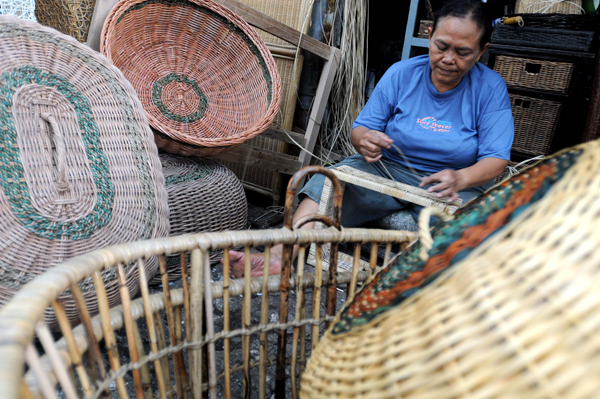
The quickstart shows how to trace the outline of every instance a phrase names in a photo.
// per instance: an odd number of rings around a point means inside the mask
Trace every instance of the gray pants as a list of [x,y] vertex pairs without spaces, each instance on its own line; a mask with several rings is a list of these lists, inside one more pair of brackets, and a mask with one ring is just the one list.
[[[418,221],[418,215],[423,207],[416,204],[410,203],[384,194],[351,184],[347,184],[344,192],[342,208],[342,227],[357,227],[401,210],[409,210],[414,219]],[[382,157],[381,160],[387,168],[387,172],[379,162],[367,163],[361,155],[357,154],[347,158],[330,168],[346,165],[390,180],[389,172],[395,181],[417,187],[422,177],[430,175],[427,173],[422,173],[418,171],[418,175],[413,174],[409,169],[394,161]],[[314,175],[300,192],[301,198],[306,196],[319,203],[321,198],[325,177],[321,175]],[[458,193],[464,204],[482,193],[492,185],[493,181],[484,185],[470,188],[463,190]]]

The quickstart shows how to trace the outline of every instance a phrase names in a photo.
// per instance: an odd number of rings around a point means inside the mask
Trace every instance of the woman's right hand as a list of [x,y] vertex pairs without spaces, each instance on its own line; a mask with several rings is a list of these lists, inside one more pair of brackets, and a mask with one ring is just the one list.
[[365,127],[358,126],[352,130],[351,137],[352,143],[356,150],[363,156],[366,161],[370,163],[378,161],[381,157],[383,148],[390,149],[393,143],[392,139],[382,132],[374,130],[370,130]]

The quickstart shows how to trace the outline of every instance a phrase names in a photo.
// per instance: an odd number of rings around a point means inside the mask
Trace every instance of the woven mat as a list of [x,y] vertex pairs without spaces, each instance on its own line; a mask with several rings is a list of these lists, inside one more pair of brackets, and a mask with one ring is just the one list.
[[[37,275],[71,257],[110,245],[168,235],[167,199],[162,172],[155,144],[139,101],[133,89],[120,72],[104,58],[71,38],[33,22],[28,22],[9,17],[0,18],[0,168],[0,303],[4,303],[17,289]],[[117,280],[105,275],[111,306],[119,302]],[[146,263],[148,275],[154,275],[158,264],[152,260]],[[131,268],[131,293],[137,292],[138,283],[132,282],[138,268]],[[72,306],[70,316],[76,319],[76,310]]]

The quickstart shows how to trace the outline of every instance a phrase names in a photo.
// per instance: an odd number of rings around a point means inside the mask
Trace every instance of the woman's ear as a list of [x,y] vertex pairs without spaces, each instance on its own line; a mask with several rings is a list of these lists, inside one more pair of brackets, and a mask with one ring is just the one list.
[[477,63],[481,57],[485,52],[485,51],[489,49],[490,45],[490,43],[486,43],[484,46],[484,47],[481,51],[477,59]]
[[428,34],[428,39],[431,40],[432,36],[432,28],[431,26],[427,28]]

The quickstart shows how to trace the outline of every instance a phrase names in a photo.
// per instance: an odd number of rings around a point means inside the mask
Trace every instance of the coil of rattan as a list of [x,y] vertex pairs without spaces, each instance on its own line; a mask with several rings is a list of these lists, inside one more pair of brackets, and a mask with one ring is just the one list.
[[[76,255],[110,245],[142,239],[168,235],[167,197],[158,154],[141,105],[133,89],[120,72],[104,58],[72,38],[36,23],[3,16],[0,21],[0,191],[0,303],[5,303],[21,286],[46,270]],[[120,301],[115,273],[104,273],[110,303],[114,305]],[[127,264],[129,287],[133,295],[139,290],[136,268]],[[71,298],[65,295],[62,299],[73,322],[78,317]],[[90,291],[91,281],[81,283],[82,294],[90,301],[95,301],[95,293]],[[158,266],[154,259],[146,264],[148,275],[154,275]],[[95,305],[90,305],[92,313],[97,310]]]
[[272,122],[279,108],[281,85],[280,79],[273,57],[254,29],[231,11],[209,0],[123,0],[112,9],[103,27],[100,50],[119,68],[134,86],[146,112],[151,125],[159,131],[155,133],[158,147],[170,153],[202,156],[213,155],[240,144],[264,131]]
[[419,259],[420,241],[372,278],[342,310],[313,353],[302,377],[301,397],[306,398],[554,398],[595,398],[600,387],[600,342],[596,334],[600,309],[599,281],[600,277],[600,169],[600,142],[596,141],[561,152],[542,161],[492,189],[457,212],[453,221],[443,223],[432,229],[433,244],[424,261]]
[[[199,158],[190,158],[160,153],[160,157],[163,169],[169,201],[171,236],[189,233],[243,230],[247,225],[248,206],[245,193],[242,184],[232,171],[216,161]],[[179,256],[175,255],[167,257],[167,267],[170,280],[176,280],[181,278],[181,266]],[[211,262],[221,257],[222,251],[213,251],[210,255]],[[158,275],[151,282],[157,284],[161,282]]]

